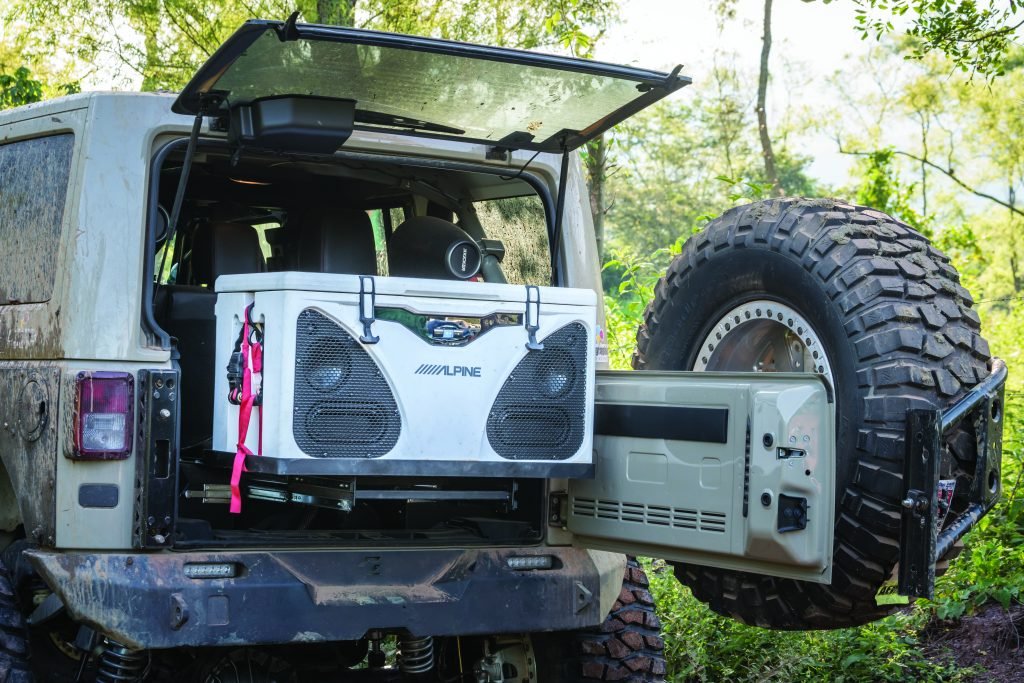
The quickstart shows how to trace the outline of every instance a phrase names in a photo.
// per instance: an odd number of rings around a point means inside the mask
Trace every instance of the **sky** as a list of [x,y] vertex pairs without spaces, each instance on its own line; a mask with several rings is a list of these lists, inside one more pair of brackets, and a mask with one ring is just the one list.
[[[611,28],[598,44],[596,57],[601,60],[665,70],[683,63],[682,73],[693,78],[693,84],[673,96],[680,98],[692,97],[702,88],[713,64],[716,51],[723,54],[736,53],[738,60],[751,74],[751,93],[755,92],[761,46],[763,2],[756,0],[737,0],[735,19],[728,21],[720,35],[710,4],[690,0],[622,0],[621,22]],[[836,94],[824,81],[847,68],[869,49],[870,41],[862,41],[855,28],[854,5],[848,2],[805,2],[801,0],[775,0],[773,7],[770,67],[777,76],[770,82],[767,112],[770,127],[788,105],[797,103],[812,110],[828,108]],[[839,153],[834,140],[823,133],[802,135],[794,140],[796,151],[814,158],[809,170],[811,175],[833,186],[846,183],[851,159]],[[782,73],[787,63],[790,74]]]

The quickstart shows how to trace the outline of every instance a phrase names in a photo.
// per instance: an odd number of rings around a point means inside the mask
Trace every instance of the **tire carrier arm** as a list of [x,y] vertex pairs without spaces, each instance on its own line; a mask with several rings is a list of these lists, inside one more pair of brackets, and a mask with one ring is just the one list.
[[[993,358],[991,374],[948,410],[910,410],[907,417],[906,450],[904,475],[905,493],[902,503],[901,537],[898,579],[898,593],[913,598],[922,597],[931,599],[934,595],[936,561],[946,555],[957,540],[963,537],[998,502],[1002,433],[1002,417],[1003,395],[1007,373],[1005,362]],[[944,437],[950,433],[965,419],[974,419],[977,440],[975,474],[970,486],[968,508],[940,531],[936,528],[945,515],[940,514],[938,497],[939,471]]]

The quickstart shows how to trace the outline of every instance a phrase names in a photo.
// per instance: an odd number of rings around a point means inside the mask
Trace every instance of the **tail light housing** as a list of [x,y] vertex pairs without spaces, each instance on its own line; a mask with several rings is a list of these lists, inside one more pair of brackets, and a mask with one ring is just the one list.
[[132,451],[134,427],[134,379],[131,374],[120,372],[81,372],[76,376],[74,423],[74,458],[81,460],[116,460],[127,459]]

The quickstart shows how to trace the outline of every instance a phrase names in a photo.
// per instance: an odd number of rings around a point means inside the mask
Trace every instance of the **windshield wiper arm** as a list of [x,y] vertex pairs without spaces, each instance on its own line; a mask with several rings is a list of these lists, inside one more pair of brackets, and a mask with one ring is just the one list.
[[401,116],[374,111],[357,109],[354,115],[355,122],[360,123],[409,129],[458,135],[463,135],[466,131],[455,127],[442,124],[429,122],[409,117]]

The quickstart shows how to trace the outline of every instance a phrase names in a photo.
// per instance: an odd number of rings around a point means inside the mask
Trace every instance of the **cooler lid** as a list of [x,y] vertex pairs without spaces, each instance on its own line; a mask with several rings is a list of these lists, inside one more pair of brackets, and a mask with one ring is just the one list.
[[[376,296],[400,296],[422,298],[470,299],[521,304],[526,300],[526,287],[522,285],[427,279],[373,276]],[[282,272],[225,275],[217,278],[215,288],[218,293],[274,291],[298,291],[359,294],[361,290],[361,278],[367,276],[286,271]],[[555,287],[538,287],[542,302],[546,304],[593,306],[597,305],[597,295],[593,290]]]

